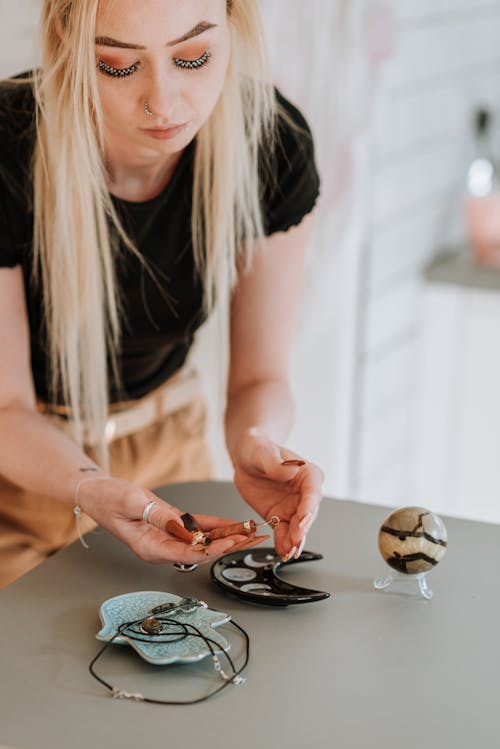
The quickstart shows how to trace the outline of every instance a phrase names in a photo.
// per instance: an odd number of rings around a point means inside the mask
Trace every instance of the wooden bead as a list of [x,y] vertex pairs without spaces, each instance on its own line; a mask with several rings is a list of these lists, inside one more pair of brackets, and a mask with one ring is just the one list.
[[380,529],[378,540],[380,553],[384,559],[391,567],[399,572],[407,574],[416,574],[428,571],[438,564],[446,552],[447,544],[447,532],[443,522],[439,516],[424,508],[418,507],[402,507],[392,512],[384,521]]
[[216,528],[209,533],[211,541],[218,539],[227,537],[227,536],[235,534],[248,536],[253,535],[256,531],[257,525],[254,520],[248,520],[223,528]]
[[166,525],[166,530],[172,535],[176,538],[185,542],[191,544],[193,540],[193,534],[189,531],[182,525],[174,520],[169,520]]

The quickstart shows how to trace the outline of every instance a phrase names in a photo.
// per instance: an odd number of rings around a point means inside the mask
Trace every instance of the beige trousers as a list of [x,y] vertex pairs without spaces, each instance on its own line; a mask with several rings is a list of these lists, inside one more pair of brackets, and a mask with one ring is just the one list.
[[[115,439],[110,444],[110,472],[112,476],[127,479],[142,487],[151,489],[164,484],[182,481],[207,479],[212,477],[211,461],[205,437],[205,406],[202,398],[198,397],[193,402],[159,419],[136,433]],[[60,548],[73,542],[77,537],[73,507],[48,497],[23,490],[0,476],[0,588],[26,573]],[[96,525],[88,517],[82,516],[83,533],[90,530]],[[85,450],[93,458],[91,448]]]

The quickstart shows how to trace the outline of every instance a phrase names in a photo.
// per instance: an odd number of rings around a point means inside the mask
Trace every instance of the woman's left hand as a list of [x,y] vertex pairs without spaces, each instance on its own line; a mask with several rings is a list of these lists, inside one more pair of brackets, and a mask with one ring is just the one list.
[[[292,557],[298,558],[304,547],[306,536],[317,515],[322,496],[321,491],[324,475],[321,469],[312,463],[306,462],[299,456],[288,449],[280,446],[255,430],[248,430],[242,437],[232,457],[235,472],[234,479],[236,487],[242,496],[266,521],[273,516],[279,516],[280,522],[274,529],[276,550],[285,562]],[[298,461],[304,464],[299,466],[295,464],[283,465],[285,461]]]

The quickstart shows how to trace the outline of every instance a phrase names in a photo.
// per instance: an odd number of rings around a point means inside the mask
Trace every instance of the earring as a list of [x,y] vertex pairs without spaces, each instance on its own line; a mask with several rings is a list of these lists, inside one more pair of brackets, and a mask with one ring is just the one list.
[[147,116],[153,116],[153,113],[149,108],[147,100],[145,100],[144,105],[144,110]]

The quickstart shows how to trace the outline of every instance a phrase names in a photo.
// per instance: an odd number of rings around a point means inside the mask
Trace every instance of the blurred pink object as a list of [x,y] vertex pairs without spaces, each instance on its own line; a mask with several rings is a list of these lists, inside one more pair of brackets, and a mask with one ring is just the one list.
[[396,18],[394,9],[391,2],[387,0],[372,0],[372,3],[368,6],[367,27],[367,47],[368,55],[374,63],[380,63],[384,62],[395,54],[397,33],[396,28]]
[[479,265],[493,267],[500,267],[500,192],[496,191],[482,197],[467,196],[465,200],[465,222],[473,261]]

